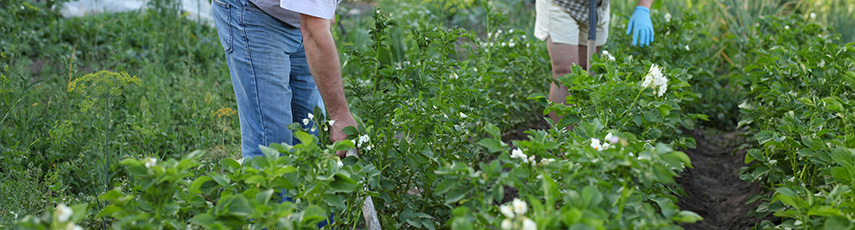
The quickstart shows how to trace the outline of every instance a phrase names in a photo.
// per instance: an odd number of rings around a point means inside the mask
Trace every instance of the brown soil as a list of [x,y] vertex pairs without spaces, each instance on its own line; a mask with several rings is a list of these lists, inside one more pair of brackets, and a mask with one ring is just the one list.
[[678,197],[678,205],[684,210],[694,211],[705,219],[696,223],[683,225],[684,228],[689,230],[696,229],[709,230],[728,229],[749,229],[761,220],[748,215],[749,210],[754,209],[760,203],[746,204],[747,200],[752,196],[762,192],[762,186],[746,182],[738,178],[738,170],[744,166],[745,150],[737,150],[736,146],[741,139],[736,132],[715,133],[708,131],[691,130],[687,132],[697,140],[697,148],[685,151],[691,159],[694,169],[687,169],[676,182],[682,186],[688,197]]

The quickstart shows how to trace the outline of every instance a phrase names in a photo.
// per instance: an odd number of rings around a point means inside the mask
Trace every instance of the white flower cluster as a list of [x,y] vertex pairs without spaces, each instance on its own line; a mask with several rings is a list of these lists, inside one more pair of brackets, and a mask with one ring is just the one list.
[[[518,148],[511,151],[511,158],[514,159],[520,159],[524,163],[530,163],[534,165],[538,163],[536,160],[536,156],[532,155],[533,156],[529,156],[523,153],[521,149]],[[541,158],[540,163],[540,165],[545,165],[553,162],[556,160],[553,158]]]
[[333,126],[335,122],[335,120],[329,120],[328,122],[328,126],[326,126],[322,129],[324,129],[324,131],[328,131],[328,128]]
[[535,157],[534,155],[530,156],[527,156],[527,155],[523,153],[521,149],[518,148],[511,151],[511,158],[516,158],[521,159],[523,163],[535,163]]
[[504,204],[499,207],[500,211],[506,218],[502,222],[500,227],[504,230],[516,229],[531,230],[536,230],[537,228],[536,223],[532,220],[524,216],[527,211],[527,204],[523,201],[517,198],[516,198],[509,204]]
[[619,141],[619,138],[615,136],[611,133],[608,133],[605,137],[604,139],[605,143],[601,142],[599,139],[595,138],[591,138],[591,142],[590,146],[596,150],[601,151],[607,149],[612,148],[615,143],[616,145]]
[[357,147],[362,148],[363,148],[364,145],[364,149],[370,151],[374,146],[374,145],[369,143],[370,139],[370,138],[366,133],[358,138]]
[[642,87],[646,88],[650,87],[654,88],[654,92],[660,97],[664,95],[667,90],[668,79],[662,74],[661,70],[658,66],[654,64],[650,68],[642,83]]
[[[56,208],[55,212],[56,220],[61,223],[65,223],[69,221],[73,213],[73,210],[69,207],[62,203],[60,203]],[[73,223],[67,223],[66,227],[63,229],[74,230],[82,230],[83,228]]]
[[[309,125],[310,121],[314,120],[315,117],[314,116],[312,113],[308,113],[307,117],[309,118],[304,118],[302,121],[303,125]],[[312,132],[313,132],[317,129],[316,128],[313,124],[313,127],[309,130]],[[325,130],[326,132],[326,129]]]
[[664,17],[666,21],[666,22],[670,22],[671,20],[671,15],[670,13],[666,13],[666,15]]
[[602,50],[602,54],[610,61],[615,61],[615,57],[610,54],[609,52],[604,50],[603,52]]
[[157,161],[157,159],[156,158],[148,157],[150,158],[146,158],[143,162],[146,168],[150,168],[156,165]]

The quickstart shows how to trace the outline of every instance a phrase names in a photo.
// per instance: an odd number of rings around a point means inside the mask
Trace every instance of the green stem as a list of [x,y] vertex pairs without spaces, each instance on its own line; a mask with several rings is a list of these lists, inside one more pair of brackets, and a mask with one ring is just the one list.
[[105,111],[107,115],[106,118],[105,141],[102,154],[104,156],[103,171],[104,169],[103,179],[104,187],[103,192],[105,192],[108,188],[110,158],[109,153],[109,141],[111,125],[110,121],[111,117],[111,111],[109,107],[109,97],[105,97]]
[[[623,113],[621,113],[621,115],[617,117],[618,119],[624,117],[625,114],[626,116],[626,113],[633,109],[638,100],[640,96],[646,88],[642,88],[644,89],[639,90],[639,92],[632,102],[631,103]],[[625,122],[621,125],[622,127],[626,126],[626,122],[627,122],[631,119],[628,119],[624,121]]]

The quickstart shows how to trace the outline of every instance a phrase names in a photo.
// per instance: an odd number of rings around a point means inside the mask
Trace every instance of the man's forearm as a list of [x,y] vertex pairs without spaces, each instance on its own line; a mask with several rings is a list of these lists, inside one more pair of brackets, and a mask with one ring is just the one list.
[[651,9],[652,4],[653,0],[639,0],[638,2],[638,6],[643,6],[649,9]]
[[331,34],[329,20],[314,17],[305,15],[301,15],[301,26],[308,65],[322,97],[327,110],[331,119],[335,120],[342,116],[351,116],[343,89],[340,65],[335,43]]

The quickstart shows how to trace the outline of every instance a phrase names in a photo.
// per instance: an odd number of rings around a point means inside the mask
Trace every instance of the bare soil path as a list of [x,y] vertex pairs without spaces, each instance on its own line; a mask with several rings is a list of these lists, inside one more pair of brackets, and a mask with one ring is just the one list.
[[738,178],[738,170],[744,166],[745,150],[736,150],[741,138],[737,132],[727,132],[719,133],[708,131],[693,130],[687,132],[697,140],[697,148],[685,151],[691,159],[694,169],[687,169],[676,182],[687,192],[688,197],[678,197],[678,205],[684,210],[693,211],[702,216],[705,220],[692,224],[687,224],[682,227],[689,230],[749,229],[759,222],[757,218],[749,216],[748,212],[756,207],[759,203],[745,204],[751,196],[762,192],[762,187],[756,184],[745,182]]

